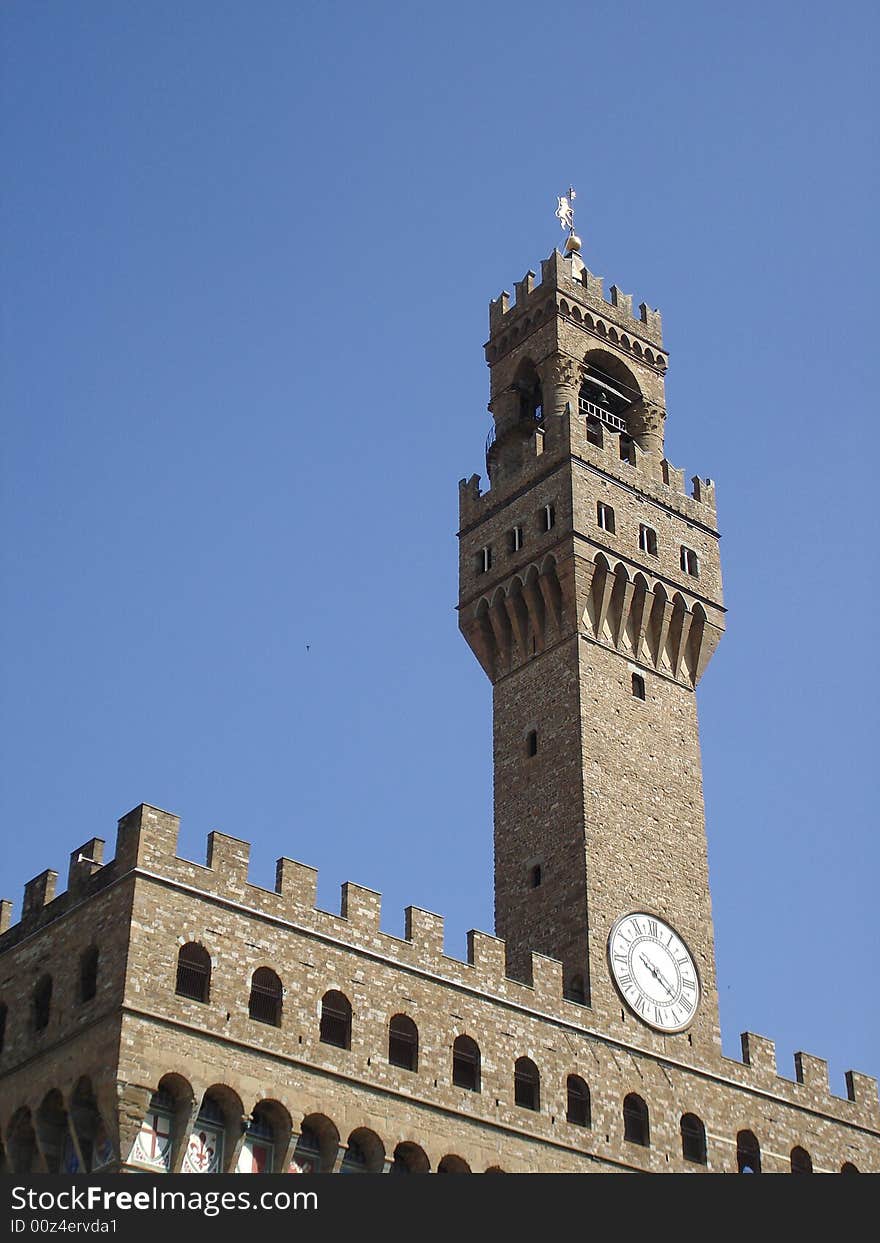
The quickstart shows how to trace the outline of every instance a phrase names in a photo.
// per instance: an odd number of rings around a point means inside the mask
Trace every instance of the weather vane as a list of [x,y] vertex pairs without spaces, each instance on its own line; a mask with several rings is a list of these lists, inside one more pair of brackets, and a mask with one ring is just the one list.
[[566,240],[565,249],[567,254],[579,252],[581,248],[581,241],[574,231],[574,208],[573,204],[576,197],[576,192],[573,187],[569,187],[568,196],[562,196],[557,198],[558,205],[555,214],[559,220],[561,228],[569,230],[569,236]]

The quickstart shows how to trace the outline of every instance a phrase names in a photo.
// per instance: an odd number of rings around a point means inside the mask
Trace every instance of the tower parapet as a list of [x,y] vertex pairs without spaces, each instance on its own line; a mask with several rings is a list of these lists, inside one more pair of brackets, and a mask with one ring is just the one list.
[[[535,273],[529,270],[521,281],[515,282],[515,301],[511,307],[509,292],[503,291],[489,303],[490,342],[486,346],[487,352],[500,332],[515,333],[521,338],[526,328],[519,322],[525,311],[534,313],[552,290],[569,295],[565,313],[569,313],[575,304],[581,308],[580,320],[585,309],[594,312],[609,322],[604,325],[606,334],[611,323],[627,331],[637,339],[659,348],[659,353],[664,359],[661,313],[644,302],[639,304],[637,317],[633,312],[633,296],[624,293],[614,284],[609,289],[610,298],[605,298],[602,277],[590,272],[578,255],[563,255],[555,249],[541,264],[541,281],[535,285]],[[509,348],[515,342],[509,336],[503,348]],[[656,359],[658,351],[652,349],[652,356]]]

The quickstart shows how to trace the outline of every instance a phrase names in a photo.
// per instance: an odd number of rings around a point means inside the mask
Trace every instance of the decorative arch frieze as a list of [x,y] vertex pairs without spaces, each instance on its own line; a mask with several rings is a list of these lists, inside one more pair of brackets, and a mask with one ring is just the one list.
[[662,582],[651,579],[640,571],[633,574],[621,561],[613,565],[601,551],[592,562],[581,621],[584,628],[592,638],[691,687],[697,684],[720,637],[720,631],[710,623],[705,609],[700,602],[691,602],[678,590],[672,596]]

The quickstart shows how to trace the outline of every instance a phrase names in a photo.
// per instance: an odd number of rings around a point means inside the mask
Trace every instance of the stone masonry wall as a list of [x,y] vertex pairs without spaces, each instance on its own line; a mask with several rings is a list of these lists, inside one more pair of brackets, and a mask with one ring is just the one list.
[[[469,963],[443,955],[442,919],[411,907],[406,940],[381,932],[379,895],[354,885],[344,887],[343,915],[314,908],[315,871],[281,859],[276,893],[247,882],[247,844],[219,834],[211,835],[208,867],[175,857],[176,819],[146,807],[123,819],[123,841],[131,868],[109,893],[90,895],[85,909],[105,910],[112,893],[131,893],[130,939],[116,1031],[121,1033],[118,1061],[110,1055],[116,1038],[109,1017],[99,1048],[78,1028],[76,1007],[59,1000],[57,1022],[47,1043],[33,1056],[19,1043],[4,1049],[0,1066],[0,1132],[5,1146],[13,1115],[55,1086],[69,1099],[72,1081],[104,1059],[115,1080],[115,1130],[123,1161],[152,1092],[169,1073],[190,1087],[195,1109],[208,1086],[223,1085],[247,1115],[260,1100],[278,1101],[289,1116],[292,1135],[315,1113],[335,1124],[343,1147],[355,1126],[373,1131],[390,1156],[400,1141],[420,1145],[434,1169],[444,1155],[455,1154],[475,1170],[496,1166],[511,1170],[734,1169],[736,1132],[749,1127],[760,1140],[765,1170],[785,1170],[795,1143],[809,1150],[816,1170],[836,1170],[847,1160],[864,1170],[880,1170],[880,1116],[874,1080],[850,1075],[851,1101],[830,1095],[824,1062],[802,1055],[797,1062],[802,1083],[777,1077],[771,1043],[747,1037],[743,1064],[706,1052],[699,1065],[687,1065],[672,1042],[652,1051],[614,1035],[590,1008],[563,1000],[561,965],[535,955],[530,985],[505,978],[503,943],[485,934],[471,934]],[[212,955],[211,995],[206,1005],[177,996],[174,987],[177,948],[189,939],[199,940]],[[276,969],[286,988],[280,1028],[248,1018],[248,987],[253,970],[266,964]],[[350,1051],[317,1040],[321,996],[332,987],[345,993],[354,1008]],[[387,1024],[393,1013],[407,1013],[419,1028],[419,1070],[412,1072],[388,1065]],[[477,1041],[482,1052],[481,1092],[472,1092],[451,1083],[451,1044],[463,1032]],[[535,1112],[513,1103],[513,1064],[529,1056],[542,1074],[540,1109]],[[678,1121],[685,1111],[701,1117],[708,1133],[708,1166],[683,1161]],[[644,1098],[650,1113],[650,1148],[623,1139],[622,1101],[632,1091]],[[580,1127],[565,1120],[565,1081],[578,1073],[591,1087],[592,1125]],[[33,939],[54,964],[55,941],[64,935],[67,955],[77,952],[68,916],[44,923]],[[0,942],[1,978],[8,981],[11,955],[20,951],[13,927]],[[16,974],[13,1022],[27,1023],[15,1006],[30,982]],[[118,960],[108,954],[106,987],[116,996]],[[90,940],[95,923],[81,922],[82,944]],[[111,1108],[109,1092],[97,1094],[104,1114]]]

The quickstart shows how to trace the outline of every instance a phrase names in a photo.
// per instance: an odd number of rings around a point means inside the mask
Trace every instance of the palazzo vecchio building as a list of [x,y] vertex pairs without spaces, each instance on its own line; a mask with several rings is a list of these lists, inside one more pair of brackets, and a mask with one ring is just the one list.
[[460,482],[460,629],[492,686],[494,717],[495,936],[471,931],[466,962],[444,955],[443,917],[410,906],[403,940],[380,930],[380,894],[353,883],[343,885],[338,914],[316,909],[316,871],[303,862],[278,859],[274,892],[249,883],[247,842],[211,832],[204,863],[177,856],[178,817],[143,803],[119,820],[113,857],[97,837],[74,848],[63,893],[50,869],[26,883],[18,923],[7,901],[0,912],[0,1161],[6,1173],[153,1172],[835,1172],[880,1171],[880,1113],[876,1079],[849,1071],[846,1100],[831,1094],[826,1061],[796,1053],[794,1080],[778,1076],[773,1042],[745,1032],[740,1061],[722,1055],[695,689],[725,629],[714,486],[708,479],[685,477],[664,455],[666,356],[659,314],[588,272],[573,233],[564,248],[490,304],[487,354],[494,428],[487,447],[487,487],[475,476]]

